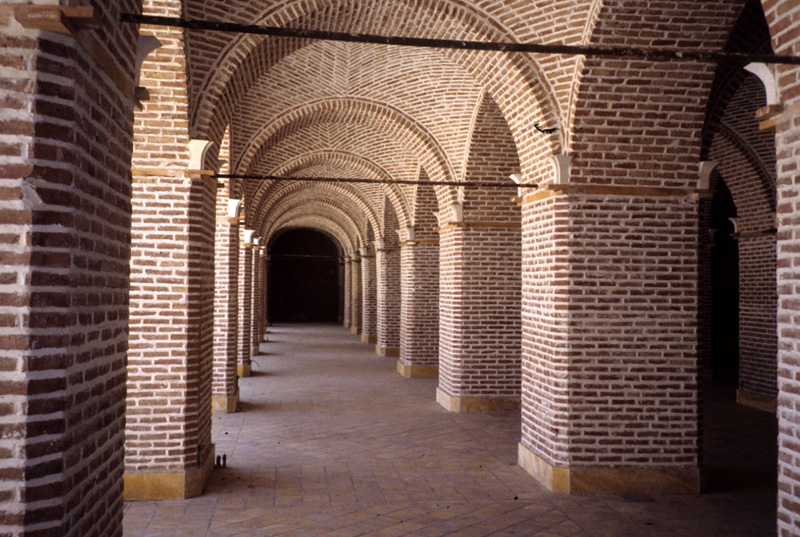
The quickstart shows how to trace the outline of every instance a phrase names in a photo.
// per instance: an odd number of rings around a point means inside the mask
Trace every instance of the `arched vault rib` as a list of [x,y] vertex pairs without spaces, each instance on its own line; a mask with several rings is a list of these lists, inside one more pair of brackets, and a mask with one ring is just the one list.
[[366,225],[362,228],[353,220],[351,215],[334,204],[324,201],[309,203],[304,200],[296,200],[288,203],[279,210],[272,214],[270,218],[257,228],[265,236],[273,236],[275,232],[290,221],[301,217],[315,221],[320,224],[327,222],[339,229],[347,236],[346,244],[350,245],[355,249],[367,240]]
[[[374,178],[378,181],[383,180],[393,180],[392,176],[376,163],[358,155],[337,151],[316,151],[306,153],[286,162],[282,166],[271,171],[269,175],[285,176],[289,177],[302,174],[303,170],[315,165],[332,163],[336,166],[353,169],[360,176]],[[375,185],[365,185],[380,189],[382,194],[390,199],[401,226],[405,227],[410,225],[410,208],[404,192],[395,184],[379,184]],[[363,188],[365,184],[358,187]]]
[[[433,136],[418,123],[401,112],[382,103],[350,98],[336,98],[307,103],[303,106],[286,112],[264,127],[255,138],[247,143],[248,150],[236,164],[234,173],[249,173],[263,155],[293,128],[299,129],[310,124],[322,122],[347,122],[364,123],[386,136],[394,136],[412,152],[426,170],[432,181],[455,181],[455,174],[444,152]],[[437,186],[436,190],[440,208],[443,208],[458,200],[454,187]]]
[[264,203],[260,206],[255,208],[256,220],[256,229],[265,227],[266,223],[278,217],[286,207],[302,204],[310,205],[320,203],[325,203],[337,208],[347,215],[362,235],[365,235],[367,222],[375,229],[380,229],[376,211],[369,203],[365,201],[358,190],[345,185],[336,185],[319,183],[298,182],[294,183],[280,183],[272,195],[264,199]]
[[353,229],[348,232],[342,225],[325,214],[317,214],[311,215],[293,210],[285,213],[273,225],[269,231],[262,232],[267,244],[271,245],[274,240],[284,232],[293,229],[311,229],[322,232],[332,238],[336,245],[340,255],[347,255],[357,250],[357,230]]
[[[728,185],[737,207],[741,207],[747,204],[753,205],[759,203],[769,207],[768,212],[774,212],[777,206],[775,178],[771,175],[756,151],[748,144],[746,140],[722,122],[718,129],[712,148],[712,156],[716,156],[719,149],[715,147],[723,141],[736,151],[734,152],[728,151],[729,154],[738,154],[745,163],[752,169],[753,173],[759,180],[758,196],[752,190],[746,196],[741,194],[738,185],[728,184],[729,178],[726,182]],[[744,169],[743,163],[739,163],[736,169]],[[728,178],[734,174],[727,173]],[[723,175],[724,180],[727,175]],[[746,203],[743,198],[747,199]]]

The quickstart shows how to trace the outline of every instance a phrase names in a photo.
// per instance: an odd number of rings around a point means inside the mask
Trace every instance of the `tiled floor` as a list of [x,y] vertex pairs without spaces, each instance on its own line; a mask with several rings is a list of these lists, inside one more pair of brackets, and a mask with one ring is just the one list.
[[228,469],[215,471],[204,495],[192,500],[125,503],[125,537],[318,536],[354,537],[519,536],[668,537],[761,537],[775,535],[775,420],[768,415],[733,405],[729,386],[713,386],[707,416],[707,461],[712,481],[710,492],[702,495],[644,496],[569,496],[547,492],[515,464],[519,429],[519,416],[451,414],[435,404],[435,379],[403,379],[395,373],[396,358],[380,357],[347,330],[335,325],[283,325],[272,327],[263,355],[254,358],[254,376],[240,380],[243,413],[214,416],[213,431],[217,454],[226,454]]

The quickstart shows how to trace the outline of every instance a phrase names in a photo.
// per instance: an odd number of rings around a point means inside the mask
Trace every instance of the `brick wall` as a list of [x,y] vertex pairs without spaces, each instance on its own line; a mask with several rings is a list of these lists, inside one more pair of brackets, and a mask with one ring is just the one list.
[[[196,471],[211,453],[211,382],[213,355],[214,251],[216,182],[206,179],[194,179],[187,173],[189,166],[188,107],[182,30],[145,27],[142,31],[157,35],[163,46],[148,57],[142,67],[141,82],[150,91],[150,99],[134,117],[134,171],[131,267],[130,346],[128,357],[128,403],[126,417],[126,474],[183,474]],[[174,16],[181,14],[178,5],[146,6],[147,12]]]
[[[800,411],[800,381],[800,355],[799,334],[796,327],[796,318],[800,305],[797,299],[799,277],[796,271],[800,237],[800,228],[794,216],[800,209],[796,202],[798,194],[798,161],[800,157],[800,125],[795,111],[777,125],[775,139],[777,155],[778,223],[777,249],[778,310],[778,417],[779,421],[778,536],[783,537],[796,535],[800,522],[800,494],[798,494],[800,461],[798,415]],[[779,54],[800,54],[800,40],[798,36],[798,21],[800,6],[790,0],[769,0],[763,2],[775,52]],[[779,66],[777,70],[781,101],[785,110],[800,103],[800,71],[797,67]]]
[[122,534],[122,445],[123,441],[130,220],[131,89],[136,38],[133,28],[120,26],[117,14],[138,9],[136,1],[114,1],[98,6],[101,26],[83,34],[111,52],[111,64],[103,67],[71,36],[21,27],[10,6],[0,6],[0,226],[0,306],[3,320],[0,324],[0,394],[0,535],[118,536]]

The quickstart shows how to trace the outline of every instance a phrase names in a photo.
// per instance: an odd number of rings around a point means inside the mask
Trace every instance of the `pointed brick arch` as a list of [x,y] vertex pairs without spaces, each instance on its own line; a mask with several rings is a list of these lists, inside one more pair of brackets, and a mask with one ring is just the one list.
[[311,229],[322,233],[329,237],[336,246],[340,256],[346,255],[356,250],[358,231],[354,227],[350,228],[346,219],[332,210],[310,210],[306,208],[298,207],[284,213],[271,227],[268,231],[264,232],[265,241],[268,247],[282,234],[288,230],[304,228]]
[[[332,164],[339,167],[352,169],[357,172],[359,178],[374,177],[376,181],[394,179],[391,175],[377,164],[357,155],[336,151],[314,151],[298,156],[294,159],[287,161],[280,167],[268,174],[289,177],[296,174],[302,174],[304,169],[319,164]],[[394,210],[397,214],[398,220],[403,227],[409,225],[410,217],[410,208],[405,194],[399,185],[393,184],[382,184],[378,185],[357,185],[360,189],[369,188],[378,189],[390,199]],[[386,231],[381,224],[382,236],[386,237]]]
[[[290,131],[316,123],[344,122],[365,123],[383,135],[396,138],[414,154],[426,170],[432,181],[452,181],[456,180],[454,171],[439,143],[421,124],[401,111],[381,103],[362,99],[336,98],[311,102],[285,112],[260,131],[255,138],[248,143],[249,150],[235,165],[235,169],[247,173],[265,152]],[[456,199],[453,189],[448,187],[437,187],[437,194],[440,200],[440,207],[444,207]]]
[[322,185],[318,183],[293,183],[286,186],[273,196],[275,202],[270,204],[268,210],[261,211],[256,228],[268,233],[274,228],[276,223],[285,213],[298,207],[303,207],[312,214],[316,207],[325,207],[334,211],[349,224],[346,228],[354,229],[359,244],[364,244],[367,239],[367,230],[370,219],[377,223],[377,217],[371,209],[367,209],[363,201],[358,204],[352,190],[348,191],[347,187],[337,189],[333,186]]

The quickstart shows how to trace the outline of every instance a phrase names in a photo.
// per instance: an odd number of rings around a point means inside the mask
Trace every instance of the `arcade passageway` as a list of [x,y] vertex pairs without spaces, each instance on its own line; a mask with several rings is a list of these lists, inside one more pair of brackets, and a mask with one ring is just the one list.
[[509,414],[464,414],[447,412],[434,402],[436,379],[400,379],[393,360],[378,356],[340,325],[285,324],[273,326],[261,353],[253,358],[253,375],[240,381],[243,412],[214,416],[213,433],[218,454],[226,454],[228,468],[214,473],[203,496],[189,500],[126,502],[124,519],[125,537],[191,537],[256,536],[306,537],[405,536],[529,536],[622,537],[687,536],[763,537],[775,534],[775,420],[758,411],[726,402],[724,385],[714,383],[708,407],[712,423],[706,439],[711,481],[709,492],[701,495],[569,496],[548,492],[515,463],[519,417]]
[[[793,0],[0,0],[0,537],[69,537],[283,535],[383,535],[800,536],[800,2]],[[214,468],[224,454],[229,468]]]

